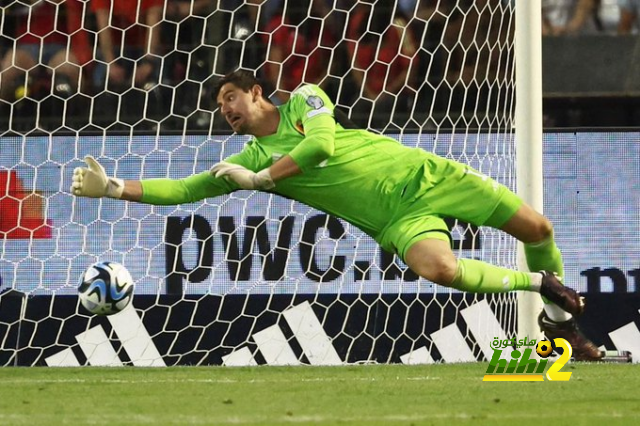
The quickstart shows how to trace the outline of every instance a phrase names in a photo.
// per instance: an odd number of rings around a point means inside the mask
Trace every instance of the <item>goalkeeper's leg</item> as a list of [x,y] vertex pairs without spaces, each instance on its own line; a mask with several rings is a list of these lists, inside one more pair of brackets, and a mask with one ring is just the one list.
[[[425,178],[426,203],[419,206],[426,217],[430,215],[453,217],[478,226],[488,226],[500,229],[512,235],[525,244],[527,261],[531,273],[510,270],[474,260],[466,259],[456,260],[443,233],[427,231],[447,228],[437,228],[437,223],[425,223],[405,227],[413,238],[417,236],[424,239],[417,242],[409,238],[410,245],[395,245],[409,266],[417,273],[437,283],[466,291],[490,293],[523,290],[539,292],[547,302],[539,322],[548,338],[562,337],[571,342],[575,353],[584,353],[583,359],[596,359],[600,356],[596,347],[580,333],[575,322],[569,314],[581,314],[583,309],[582,298],[572,289],[561,284],[563,271],[562,258],[553,238],[553,229],[550,221],[525,204],[522,199],[507,188],[469,167],[447,160],[440,160],[430,171],[432,181],[434,176],[441,176],[439,185],[429,186],[430,180]],[[409,210],[409,220],[417,216],[416,207]],[[427,232],[421,235],[418,231]]]
[[[518,210],[515,215],[504,224],[501,229],[517,238],[524,243],[525,254],[528,267],[531,271],[552,271],[556,276],[545,277],[548,279],[552,279],[560,283],[564,276],[562,257],[561,253],[554,240],[553,229],[550,221],[524,203]],[[538,323],[541,329],[549,339],[564,338],[572,345],[574,359],[588,361],[598,360],[603,356],[596,346],[581,333],[576,322],[568,312],[556,304],[552,303],[553,299],[544,296],[543,291],[544,310],[539,314]]]
[[[558,279],[562,282],[564,274],[562,255],[554,240],[552,224],[549,220],[524,203],[513,216],[500,228],[524,243],[524,249],[528,267],[530,271],[549,271],[555,273]],[[571,315],[567,312],[543,297],[545,311],[548,317],[555,321],[567,321],[571,319]]]
[[481,261],[470,259],[456,259],[452,251],[446,234],[437,232],[424,233],[425,238],[412,244],[405,254],[405,261],[412,270],[421,276],[435,283],[463,291],[479,293],[501,293],[519,290],[539,292],[567,311],[573,314],[580,314],[583,308],[581,297],[573,290],[563,286],[551,272],[524,272],[500,267]]
[[[469,292],[492,293],[500,293],[518,290],[539,292],[555,303],[571,313],[578,314],[582,311],[581,299],[575,291],[562,285],[552,272],[522,272],[496,266],[472,259],[456,259],[452,252],[448,241],[441,239],[437,233],[432,233],[433,237],[416,242],[406,252],[405,261],[410,268],[421,276],[438,284]],[[594,361],[601,359],[601,353],[593,343],[581,333],[574,318],[563,321],[553,321],[544,310],[540,315],[538,323],[548,339],[564,338],[572,345],[574,358],[583,361]]]

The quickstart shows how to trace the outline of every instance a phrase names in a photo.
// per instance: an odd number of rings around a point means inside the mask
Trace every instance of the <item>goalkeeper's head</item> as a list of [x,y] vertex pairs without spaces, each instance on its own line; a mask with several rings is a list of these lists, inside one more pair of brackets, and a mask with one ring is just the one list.
[[226,120],[235,132],[242,135],[247,134],[258,136],[263,136],[274,133],[277,128],[279,117],[276,107],[263,95],[263,86],[251,71],[244,70],[237,70],[226,75],[217,81],[214,87],[212,95]]

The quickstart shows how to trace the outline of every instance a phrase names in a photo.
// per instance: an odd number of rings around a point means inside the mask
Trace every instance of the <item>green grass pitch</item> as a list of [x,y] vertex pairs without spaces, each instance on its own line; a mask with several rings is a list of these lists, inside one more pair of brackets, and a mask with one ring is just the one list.
[[120,368],[0,368],[0,425],[322,425],[572,425],[640,425],[640,366],[628,364],[568,364],[562,370],[574,372],[568,382],[482,382],[487,363],[467,364],[441,364],[420,366],[378,365],[331,367],[262,367],[244,368],[222,367]]

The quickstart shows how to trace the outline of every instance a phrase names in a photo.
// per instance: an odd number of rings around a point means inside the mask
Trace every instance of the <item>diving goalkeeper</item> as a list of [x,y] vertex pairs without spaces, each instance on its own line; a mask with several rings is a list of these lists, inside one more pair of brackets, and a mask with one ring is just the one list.
[[[242,151],[214,165],[211,170],[179,180],[159,179],[128,181],[106,176],[105,169],[90,156],[85,159],[89,168],[75,168],[71,190],[75,196],[114,198],[157,205],[176,205],[218,196],[242,189],[266,191],[296,200],[343,219],[359,228],[375,239],[385,250],[395,253],[418,275],[437,284],[468,292],[499,293],[521,290],[539,292],[547,302],[537,321],[548,338],[564,338],[572,344],[574,357],[579,360],[598,360],[601,355],[597,347],[580,332],[573,317],[583,313],[583,300],[575,291],[562,285],[563,266],[561,254],[554,241],[552,224],[503,185],[465,165],[416,148],[406,147],[393,139],[364,130],[356,129],[336,110],[327,95],[315,85],[304,85],[295,91],[288,102],[276,108],[264,95],[262,87],[251,72],[240,70],[224,76],[216,85],[214,95],[221,112],[235,133],[255,136]],[[501,229],[524,243],[527,262],[532,273],[512,270],[471,259],[456,259],[451,248],[451,237],[443,217],[457,218],[468,223]]]

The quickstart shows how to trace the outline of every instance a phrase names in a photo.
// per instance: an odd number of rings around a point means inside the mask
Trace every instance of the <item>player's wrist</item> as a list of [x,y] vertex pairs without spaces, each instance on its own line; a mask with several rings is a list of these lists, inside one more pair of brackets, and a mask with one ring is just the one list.
[[111,198],[118,199],[122,198],[122,193],[123,195],[125,185],[124,180],[112,177],[107,179],[107,184],[105,196]]
[[269,168],[267,168],[260,171],[255,175],[256,187],[260,189],[271,189],[275,187],[275,183],[272,178],[270,173]]

